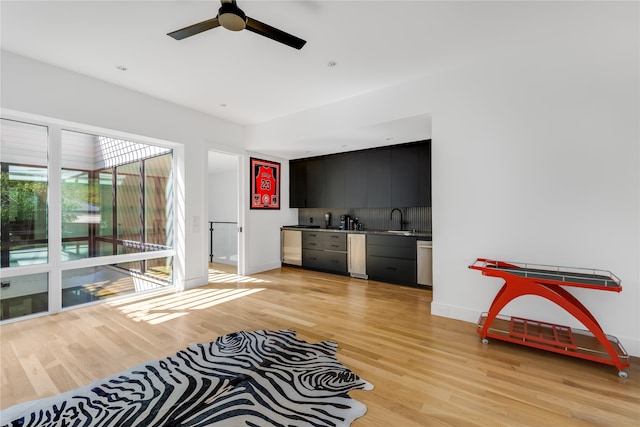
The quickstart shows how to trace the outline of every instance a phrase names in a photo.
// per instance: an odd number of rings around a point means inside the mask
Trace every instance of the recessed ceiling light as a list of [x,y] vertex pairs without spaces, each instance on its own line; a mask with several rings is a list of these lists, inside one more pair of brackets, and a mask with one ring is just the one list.
[[332,60],[331,62],[330,60],[327,64],[328,67],[335,67],[337,64],[337,62]]
[[389,141],[390,141],[394,139],[393,137],[389,137],[384,140]]
[[348,147],[348,145],[346,144],[341,145],[342,148]]
[[220,107],[224,107],[222,108],[227,107],[227,104],[222,103],[221,102]]
[[127,71],[127,67],[122,65],[119,65],[115,67],[117,68],[117,69],[121,71]]

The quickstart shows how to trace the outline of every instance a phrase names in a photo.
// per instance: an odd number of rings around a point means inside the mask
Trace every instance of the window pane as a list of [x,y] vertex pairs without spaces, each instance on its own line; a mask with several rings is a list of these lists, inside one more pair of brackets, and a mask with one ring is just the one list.
[[41,273],[3,279],[2,282],[3,285],[0,289],[0,320],[10,319],[36,313],[48,311],[48,277],[47,273]]
[[114,203],[112,203],[113,197],[113,172],[110,168],[98,172],[98,192],[100,212],[100,223],[97,232],[97,256],[105,256],[115,254],[115,239],[113,223],[114,221],[114,213],[116,208]]
[[[67,270],[62,272],[62,307],[68,307],[106,299],[165,287],[171,284],[171,273],[172,257],[152,260]],[[143,265],[147,262],[164,266],[161,272],[153,270],[149,273],[142,273]]]
[[61,179],[62,217],[63,260],[86,258],[89,254],[89,237],[92,232],[93,225],[99,220],[99,212],[91,201],[96,197],[92,197],[89,171],[63,170]]
[[173,247],[173,218],[172,214],[173,198],[173,188],[171,176],[172,166],[172,156],[168,154],[149,159],[144,161],[145,179],[145,234],[146,242],[153,244],[166,249]]
[[2,119],[0,129],[1,140],[0,149],[2,156],[0,160],[0,222],[1,260],[0,264],[1,268],[46,263],[48,259],[47,201],[48,183],[47,157],[48,129],[42,126]]
[[154,251],[172,248],[173,243],[171,226],[173,222],[172,153],[170,149],[99,136],[69,131],[62,131],[62,237],[63,260]]
[[119,240],[126,241],[123,248],[126,248],[123,253],[134,252],[139,252],[133,243],[136,242],[141,242],[141,207],[141,190],[140,161],[135,163],[123,165],[116,168],[117,178],[116,200],[117,212],[117,236]]

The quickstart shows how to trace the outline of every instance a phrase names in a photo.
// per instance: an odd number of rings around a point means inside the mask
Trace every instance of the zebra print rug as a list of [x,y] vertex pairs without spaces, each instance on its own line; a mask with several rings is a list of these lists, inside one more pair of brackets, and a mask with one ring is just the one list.
[[223,336],[208,344],[195,344],[167,358],[149,362],[81,388],[57,396],[16,405],[0,412],[0,423],[4,426],[139,426],[143,427],[158,426],[348,426],[357,418],[365,414],[367,406],[347,396],[348,392],[355,389],[372,390],[373,386],[353,373],[336,359],[337,343],[328,341],[313,344],[297,339],[295,331],[290,330],[238,332]]

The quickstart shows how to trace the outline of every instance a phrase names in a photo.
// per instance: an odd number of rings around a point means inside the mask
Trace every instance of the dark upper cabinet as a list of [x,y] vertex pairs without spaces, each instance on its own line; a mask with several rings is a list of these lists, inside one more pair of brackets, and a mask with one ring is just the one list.
[[419,155],[419,163],[418,196],[418,201],[416,206],[432,206],[431,193],[432,184],[431,181],[431,142],[430,140],[418,145]]
[[299,208],[377,208],[431,206],[431,140],[421,142],[397,145],[379,148],[290,161],[290,207]]
[[367,207],[391,207],[391,150],[388,148],[377,149],[366,151],[367,163],[365,168],[367,179]]
[[402,145],[393,147],[391,151],[391,206],[394,207],[407,207],[418,206],[419,172],[419,152],[418,145]]
[[289,182],[290,188],[290,207],[295,208],[303,208],[307,207],[306,192],[306,161],[300,160],[293,160],[289,162],[290,170],[290,178]]
[[311,208],[326,207],[326,195],[325,172],[325,158],[315,158],[307,161],[306,170],[307,207]]
[[325,157],[325,205],[318,207],[337,208],[342,208],[347,207],[345,204],[345,192],[346,188],[345,181],[345,176],[346,172],[345,167],[345,155],[341,154],[338,154]]
[[345,199],[346,207],[357,208],[362,208],[367,206],[367,158],[363,152],[349,152],[344,155],[345,161]]

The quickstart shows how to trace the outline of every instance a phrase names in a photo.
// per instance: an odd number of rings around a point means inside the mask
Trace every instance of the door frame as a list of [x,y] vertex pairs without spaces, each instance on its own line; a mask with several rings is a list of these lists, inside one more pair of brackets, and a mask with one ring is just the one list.
[[[208,224],[210,189],[211,184],[208,179],[210,169],[208,159],[210,153],[214,153],[221,154],[226,156],[235,157],[235,161],[236,177],[235,184],[237,195],[236,213],[237,231],[237,248],[238,252],[237,271],[237,275],[244,275],[246,270],[245,237],[246,234],[245,229],[246,218],[245,217],[245,198],[243,192],[245,185],[245,155],[227,151],[216,148],[210,147],[207,150],[207,184],[205,187],[206,194],[207,224]],[[207,253],[206,262],[208,266],[208,240],[207,243]],[[234,159],[230,159],[232,162]]]

